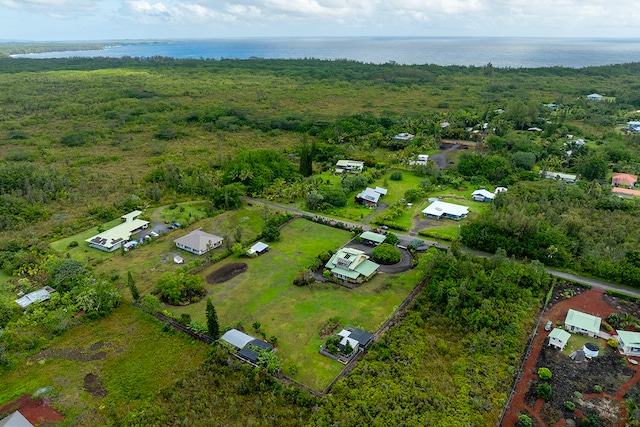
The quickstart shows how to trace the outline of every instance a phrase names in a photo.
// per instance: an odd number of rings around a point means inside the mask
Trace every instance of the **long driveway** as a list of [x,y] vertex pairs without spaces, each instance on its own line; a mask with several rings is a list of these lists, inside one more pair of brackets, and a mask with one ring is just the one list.
[[[588,285],[595,288],[617,291],[640,298],[640,290],[631,288],[616,284],[563,272],[546,267],[546,271],[552,276]],[[339,221],[351,227],[359,227],[366,231],[371,231],[371,226],[356,222],[351,222],[339,219],[324,216],[297,209],[293,207],[272,202],[248,197],[242,197],[243,200],[253,204],[265,204],[268,206],[279,209],[298,215],[315,216],[326,220]],[[400,244],[405,246],[416,237],[406,234],[398,233],[394,231],[393,233],[398,237]],[[460,251],[483,257],[491,257],[492,254],[479,251],[462,248]],[[421,237],[420,239],[426,242],[428,246],[434,246],[448,248],[449,245],[439,242],[428,240]]]

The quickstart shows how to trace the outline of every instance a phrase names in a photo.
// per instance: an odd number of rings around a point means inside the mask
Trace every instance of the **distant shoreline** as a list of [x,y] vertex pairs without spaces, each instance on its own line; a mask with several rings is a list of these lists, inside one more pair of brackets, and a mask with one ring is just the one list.
[[343,60],[374,64],[465,66],[481,66],[490,65],[501,68],[536,68],[555,67],[578,68],[640,62],[640,38],[619,38],[615,39],[595,38],[524,38],[502,37],[294,37],[253,38],[240,38],[169,40],[135,40],[63,43],[0,43],[0,53],[13,58],[44,59],[115,57],[149,58],[160,57],[179,59],[296,59]]

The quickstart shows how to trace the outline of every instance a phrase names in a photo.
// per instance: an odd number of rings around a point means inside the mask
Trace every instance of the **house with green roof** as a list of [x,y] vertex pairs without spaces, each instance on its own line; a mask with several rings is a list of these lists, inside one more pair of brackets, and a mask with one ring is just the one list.
[[369,256],[366,255],[364,251],[348,247],[340,249],[336,254],[334,254],[324,267],[330,270],[333,277],[345,281],[353,283],[361,283],[372,277],[377,271],[379,265],[369,260]]
[[565,330],[570,332],[588,336],[591,337],[597,337],[600,329],[601,320],[599,317],[590,315],[573,309],[569,309],[565,321]]
[[633,332],[620,330],[616,330],[618,337],[618,341],[619,343],[618,348],[621,354],[626,355],[631,355],[640,356],[640,332]]
[[571,335],[570,333],[562,329],[555,328],[548,334],[549,340],[548,346],[553,346],[557,348],[562,351],[566,345]]

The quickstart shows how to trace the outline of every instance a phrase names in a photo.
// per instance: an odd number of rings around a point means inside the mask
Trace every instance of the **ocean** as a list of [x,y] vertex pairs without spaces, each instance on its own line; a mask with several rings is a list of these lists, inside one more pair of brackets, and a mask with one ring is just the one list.
[[327,60],[351,60],[359,62],[379,64],[393,62],[400,64],[425,64],[471,66],[481,66],[491,63],[494,67],[509,68],[568,67],[574,68],[634,62],[640,62],[640,39],[503,38],[433,37],[412,38],[404,37],[357,37],[353,38],[251,38],[196,40],[154,41],[110,46],[101,50],[50,52],[14,56],[31,58],[104,57],[147,57],[160,56],[177,58],[234,59],[262,58],[269,59],[292,59],[311,58]]

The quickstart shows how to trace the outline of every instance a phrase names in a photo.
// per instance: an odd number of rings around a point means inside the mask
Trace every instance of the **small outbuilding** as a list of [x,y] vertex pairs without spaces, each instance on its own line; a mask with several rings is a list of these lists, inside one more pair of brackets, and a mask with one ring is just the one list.
[[259,354],[251,348],[245,347],[237,353],[237,356],[241,359],[255,365],[258,362]]
[[571,336],[571,334],[564,330],[559,328],[555,328],[548,334],[549,340],[548,346],[553,346],[557,348],[562,351],[566,345],[568,341]]
[[596,93],[592,93],[592,94],[587,95],[587,100],[596,101],[601,101],[603,97],[601,94]]
[[257,242],[247,251],[248,255],[254,255],[252,254],[261,255],[265,253],[269,250],[269,245],[265,243],[261,242]]
[[25,295],[15,301],[20,307],[25,308],[36,302],[48,300],[50,297],[51,293],[55,292],[55,289],[48,286],[42,288]]

